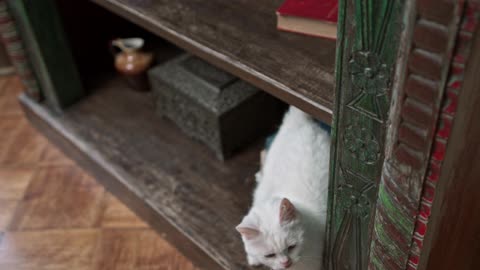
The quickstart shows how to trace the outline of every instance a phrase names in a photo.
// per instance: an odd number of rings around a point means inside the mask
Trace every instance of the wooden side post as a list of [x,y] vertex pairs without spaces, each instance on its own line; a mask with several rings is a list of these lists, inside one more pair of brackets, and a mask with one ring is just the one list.
[[371,0],[340,0],[338,31],[336,79],[336,108],[334,113],[333,144],[331,160],[331,174],[329,200],[329,213],[327,254],[329,269],[338,270],[356,270],[367,269],[375,206],[384,157],[386,132],[388,125],[388,118],[395,75],[395,68],[402,51],[402,42],[410,13],[406,1],[390,0],[381,1]]
[[414,239],[417,253],[415,268],[423,270],[439,270],[454,269],[461,270],[480,269],[480,247],[479,243],[480,229],[480,127],[478,120],[480,108],[480,0],[468,0],[465,8],[460,31],[457,37],[457,42],[450,73],[447,91],[444,97],[441,120],[438,124],[436,145],[430,159],[432,164],[425,183],[431,182],[428,188],[424,189],[422,202],[430,202],[430,208],[423,206]]
[[480,78],[479,74],[480,66],[480,34],[477,29],[475,45],[475,51],[472,55],[472,60],[467,69],[465,84],[459,99],[457,116],[452,131],[451,137],[446,151],[446,155],[437,187],[436,198],[432,208],[432,219],[426,236],[424,249],[426,254],[422,255],[418,269],[435,270],[443,270],[452,269],[461,270],[480,269],[480,247],[479,243],[480,227],[480,128],[477,117],[480,113]]
[[7,0],[8,4],[20,28],[28,51],[28,55],[41,86],[42,92],[47,104],[55,111],[59,112],[64,108],[79,100],[85,93],[67,40],[64,33],[60,16],[57,9],[55,1],[51,0]]
[[433,174],[437,164],[432,162],[432,158],[445,144],[445,138],[437,138],[445,132],[440,125],[446,123],[442,113],[442,102],[447,89],[456,78],[452,57],[460,29],[461,18],[465,15],[465,0],[369,1],[340,0],[339,38],[337,51],[337,100],[334,118],[334,129],[329,206],[328,250],[330,269],[386,269],[391,270],[416,269],[422,245],[421,233],[425,231],[425,220],[422,212],[430,195]]
[[394,91],[394,101],[391,108],[390,120],[391,124],[388,130],[385,158],[379,187],[369,261],[369,269],[416,269],[421,245],[421,235],[425,229],[425,213],[433,183],[436,163],[431,163],[431,156],[442,147],[443,139],[438,139],[437,126],[442,119],[442,102],[449,80],[453,54],[461,20],[465,5],[464,1],[439,0],[419,0],[415,2],[411,33],[407,41],[409,49],[405,56],[406,64],[405,69],[399,69],[397,80],[402,82]]

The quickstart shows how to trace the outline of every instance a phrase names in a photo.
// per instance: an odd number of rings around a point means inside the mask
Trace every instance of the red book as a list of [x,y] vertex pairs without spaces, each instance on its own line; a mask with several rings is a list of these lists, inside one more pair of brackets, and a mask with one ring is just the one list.
[[281,30],[335,39],[337,31],[336,28],[338,17],[338,0],[286,0],[283,4],[277,11],[277,28]]

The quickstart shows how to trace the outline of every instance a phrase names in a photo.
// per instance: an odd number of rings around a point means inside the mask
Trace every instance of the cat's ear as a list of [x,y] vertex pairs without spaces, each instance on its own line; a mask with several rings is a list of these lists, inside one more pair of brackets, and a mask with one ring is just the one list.
[[254,215],[248,214],[250,215],[245,216],[242,221],[236,228],[236,229],[245,239],[250,240],[255,238],[259,236],[260,235],[260,231],[258,229],[258,225],[256,216]]
[[245,239],[250,240],[256,238],[260,233],[257,229],[250,227],[245,227],[245,226],[241,224],[237,226],[236,229]]
[[280,207],[280,220],[281,224],[288,223],[295,220],[297,217],[296,210],[294,206],[288,199],[284,198],[285,199],[282,199]]

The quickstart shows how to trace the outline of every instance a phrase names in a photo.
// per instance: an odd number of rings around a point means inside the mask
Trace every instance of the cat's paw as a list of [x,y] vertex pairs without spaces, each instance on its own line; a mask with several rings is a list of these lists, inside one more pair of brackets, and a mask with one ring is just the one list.
[[252,266],[260,266],[261,264],[258,260],[251,256],[247,256],[247,260],[249,265]]

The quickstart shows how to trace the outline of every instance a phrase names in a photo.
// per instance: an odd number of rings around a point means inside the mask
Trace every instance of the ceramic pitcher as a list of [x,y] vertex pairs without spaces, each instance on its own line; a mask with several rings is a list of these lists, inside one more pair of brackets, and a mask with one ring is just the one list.
[[112,48],[117,48],[114,52],[114,65],[117,71],[123,75],[124,75],[130,85],[134,90],[143,91],[148,91],[149,89],[146,72],[153,62],[153,55],[154,54],[142,51],[144,44],[144,40],[141,38],[127,38],[123,39],[116,39],[111,42]]

